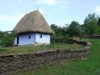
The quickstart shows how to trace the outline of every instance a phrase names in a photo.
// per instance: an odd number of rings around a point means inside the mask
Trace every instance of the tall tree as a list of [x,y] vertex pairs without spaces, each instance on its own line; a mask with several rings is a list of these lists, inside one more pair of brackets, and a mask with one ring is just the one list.
[[51,28],[54,30],[55,34],[56,35],[52,35],[52,38],[56,39],[60,39],[63,38],[63,32],[64,30],[60,27],[56,26],[58,25],[52,24],[51,23]]
[[85,19],[84,21],[85,33],[89,35],[92,35],[96,33],[97,24],[98,18],[94,12],[93,14],[89,14]]
[[79,36],[80,33],[79,28],[80,26],[78,22],[74,21],[72,21],[67,30],[67,34],[68,33],[70,37],[77,36]]
[[52,42],[56,42],[56,39],[59,39],[57,40],[62,39],[67,39],[69,37],[67,33],[67,27],[63,26],[65,27],[60,27],[54,24],[51,24],[51,27],[55,33],[56,34],[51,36],[51,40]]

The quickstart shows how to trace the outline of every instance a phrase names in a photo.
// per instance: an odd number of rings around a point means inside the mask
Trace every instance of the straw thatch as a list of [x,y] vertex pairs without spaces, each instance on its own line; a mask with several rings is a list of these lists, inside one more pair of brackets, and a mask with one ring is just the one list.
[[42,14],[37,10],[34,11],[29,13],[24,16],[18,23],[14,29],[14,32],[17,34],[30,32],[34,32],[43,33],[54,34],[54,32],[49,26]]

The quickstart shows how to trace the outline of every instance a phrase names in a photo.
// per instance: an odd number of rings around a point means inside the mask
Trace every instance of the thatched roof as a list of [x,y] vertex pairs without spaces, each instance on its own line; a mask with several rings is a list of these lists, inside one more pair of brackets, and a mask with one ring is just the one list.
[[50,27],[41,13],[37,10],[34,11],[29,13],[24,16],[17,24],[14,29],[14,32],[17,34],[31,32],[36,32],[43,33],[54,34],[54,32]]

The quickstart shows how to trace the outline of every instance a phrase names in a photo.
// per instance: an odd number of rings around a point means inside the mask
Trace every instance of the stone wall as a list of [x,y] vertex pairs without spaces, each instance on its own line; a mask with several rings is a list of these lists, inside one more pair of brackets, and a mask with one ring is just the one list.
[[8,74],[10,75],[15,72],[17,71],[24,70],[28,70],[35,67],[40,65],[42,64],[53,63],[58,62],[64,59],[68,60],[70,59],[74,59],[78,58],[78,59],[86,57],[89,52],[91,46],[92,45],[88,42],[83,43],[85,42],[82,43],[80,40],[81,44],[85,45],[83,49],[75,50],[75,51],[59,49],[55,50],[43,51],[35,52],[31,54],[26,54],[12,55],[0,56],[0,75],[8,75]]

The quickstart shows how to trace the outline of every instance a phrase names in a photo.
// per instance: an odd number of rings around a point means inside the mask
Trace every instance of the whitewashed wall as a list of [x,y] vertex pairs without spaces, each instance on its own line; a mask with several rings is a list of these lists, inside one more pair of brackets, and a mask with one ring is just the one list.
[[42,34],[42,38],[40,38],[41,33],[40,35],[39,33],[37,34],[36,35],[36,42],[39,43],[46,43],[50,44],[50,35],[48,34]]
[[[14,45],[18,44],[17,43],[17,37],[19,37],[19,45],[25,45],[30,44],[34,44],[34,40],[35,42],[34,38],[34,34],[24,34],[26,35],[21,35],[16,37],[15,40]],[[30,40],[29,37],[29,36],[31,36]]]
[[[19,37],[19,45],[21,45],[34,44],[35,42],[38,43],[45,43],[50,44],[50,35],[48,34],[42,34],[42,38],[40,38],[41,33],[40,35],[40,33],[33,34],[35,33],[31,34],[27,34],[18,36],[15,38],[14,45],[17,45],[17,37]],[[29,37],[29,36],[31,36],[30,40]]]

